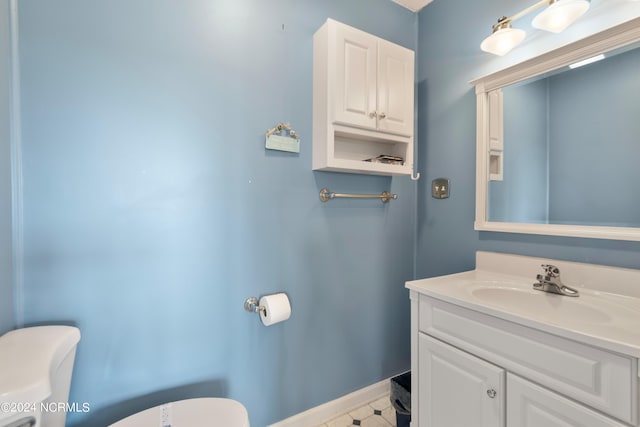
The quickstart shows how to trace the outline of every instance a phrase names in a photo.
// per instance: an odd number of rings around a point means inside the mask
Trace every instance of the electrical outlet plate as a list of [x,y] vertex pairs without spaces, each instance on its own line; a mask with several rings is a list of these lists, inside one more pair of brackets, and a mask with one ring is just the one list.
[[432,181],[432,197],[438,199],[444,199],[449,197],[449,192],[450,186],[449,179],[443,178],[437,178]]

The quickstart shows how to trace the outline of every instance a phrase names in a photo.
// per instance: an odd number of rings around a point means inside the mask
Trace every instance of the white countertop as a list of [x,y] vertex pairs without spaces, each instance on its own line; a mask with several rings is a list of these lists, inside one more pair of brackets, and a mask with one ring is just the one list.
[[[640,300],[635,291],[622,294],[618,292],[640,286],[640,271],[517,256],[482,252],[478,253],[476,270],[444,276],[406,282],[406,287],[419,293],[489,315],[570,339],[627,355],[640,358]],[[565,285],[579,289],[580,297],[563,296],[534,290],[535,274],[531,275],[531,271],[543,272],[539,264],[551,262],[561,267],[561,279],[564,271],[568,271],[567,277],[579,277],[595,270],[606,275],[608,285],[602,285],[596,290],[563,280]],[[514,267],[522,263],[527,264],[527,268],[518,268],[517,271],[526,271],[527,275],[514,274]],[[616,283],[616,269],[628,283]]]

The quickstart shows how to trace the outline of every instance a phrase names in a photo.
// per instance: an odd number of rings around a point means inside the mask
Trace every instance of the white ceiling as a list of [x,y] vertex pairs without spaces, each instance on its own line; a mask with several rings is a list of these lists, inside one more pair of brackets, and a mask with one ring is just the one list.
[[433,0],[391,0],[396,3],[401,5],[415,12],[419,11],[431,2]]

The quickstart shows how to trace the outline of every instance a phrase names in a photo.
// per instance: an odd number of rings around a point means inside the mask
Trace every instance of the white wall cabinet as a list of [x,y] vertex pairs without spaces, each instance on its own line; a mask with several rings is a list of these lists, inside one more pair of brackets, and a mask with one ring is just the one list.
[[615,427],[638,426],[638,359],[552,335],[421,294],[412,290],[412,371],[417,377],[412,390],[412,427]]
[[[336,21],[330,19],[314,34],[313,109],[313,169],[355,173],[390,175],[413,175],[414,94],[414,52],[410,50]],[[392,164],[369,162],[365,160],[384,155],[403,158],[404,164]]]

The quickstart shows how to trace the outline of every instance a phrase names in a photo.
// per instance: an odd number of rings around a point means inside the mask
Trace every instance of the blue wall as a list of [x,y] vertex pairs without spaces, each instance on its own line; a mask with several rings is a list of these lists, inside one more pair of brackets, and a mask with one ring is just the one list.
[[[312,35],[329,16],[415,50],[418,16],[387,0],[275,0],[189,0],[59,0],[52,2],[21,0],[19,10],[24,172],[24,308],[25,324],[60,322],[77,324],[82,331],[70,399],[92,405],[89,414],[69,414],[69,425],[101,426],[153,404],[199,395],[231,396],[247,405],[253,426],[264,426],[409,369],[409,303],[404,281],[413,278],[415,184],[408,179],[311,172],[312,94]],[[289,321],[266,328],[242,307],[245,298],[283,291],[289,295],[294,313]],[[300,155],[264,150],[264,133],[280,121],[289,121],[302,138]],[[376,193],[391,189],[400,199],[384,206],[378,201],[338,200],[323,205],[317,195],[323,187],[342,192]]]
[[10,133],[10,90],[11,86],[10,73],[10,41],[9,18],[9,0],[0,0],[0,335],[14,327],[13,310],[12,271],[12,205],[11,182],[11,156]]
[[[640,15],[640,4],[636,2],[593,2],[589,15],[560,35],[545,34],[531,29],[529,17],[519,20],[517,26],[528,31],[529,35],[525,42],[505,57],[499,58],[480,51],[479,43],[490,34],[491,26],[500,15],[512,15],[530,5],[530,1],[520,0],[509,2],[502,0],[471,2],[463,0],[433,1],[419,15],[418,59],[419,117],[419,163],[423,178],[419,181],[418,216],[417,277],[429,277],[473,268],[475,251],[486,250],[629,267],[640,268],[640,243],[632,242],[539,236],[474,231],[475,201],[476,104],[474,89],[469,81],[620,22]],[[451,198],[442,200],[433,199],[429,196],[431,179],[442,176],[451,178]],[[451,17],[455,17],[456,31],[451,30]]]

